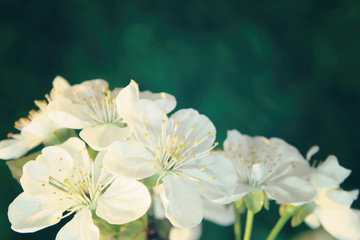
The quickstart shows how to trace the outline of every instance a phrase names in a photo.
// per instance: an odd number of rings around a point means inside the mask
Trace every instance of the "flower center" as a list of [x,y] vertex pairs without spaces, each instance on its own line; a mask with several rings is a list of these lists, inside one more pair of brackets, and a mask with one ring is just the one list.
[[[212,133],[208,132],[204,137],[199,140],[194,135],[195,126],[192,126],[188,129],[181,129],[181,125],[180,122],[175,120],[175,116],[173,114],[167,123],[163,118],[161,122],[161,133],[157,137],[157,142],[156,147],[153,151],[154,158],[156,159],[156,165],[154,165],[154,169],[158,169],[160,176],[157,182],[169,174],[175,174],[180,180],[183,175],[187,177],[191,180],[199,182],[200,178],[195,178],[188,175],[182,170],[183,166],[197,160],[202,158],[211,153],[211,150],[219,144],[217,143],[213,144],[212,146],[204,151],[198,146],[208,140]],[[146,128],[146,123],[142,123],[145,131],[144,135],[146,139],[148,135]],[[201,167],[198,171],[205,171],[206,167]],[[164,117],[167,118],[165,110],[164,112]],[[179,134],[184,133],[186,134]]]
[[[98,199],[106,188],[113,182],[114,178],[107,179],[105,183],[101,181],[103,178],[104,170],[102,166],[99,167],[99,169],[95,169],[94,162],[90,159],[89,169],[84,169],[86,166],[80,163],[76,166],[74,166],[69,177],[59,180],[61,178],[59,176],[55,177],[49,175],[49,180],[48,185],[52,187],[53,194],[59,196],[58,201],[62,202],[63,201],[69,200],[73,203],[71,207],[67,209],[66,213],[63,218],[70,215],[75,211],[80,210],[84,207],[88,207],[91,209],[95,209],[97,204]],[[48,184],[42,184],[43,188]],[[95,171],[97,171],[98,175],[95,175]],[[59,172],[63,171],[59,168]]]
[[116,96],[119,91],[117,88],[112,92],[104,86],[101,88],[97,87],[89,86],[89,90],[86,95],[80,93],[73,89],[73,93],[76,99],[75,103],[81,104],[85,112],[89,114],[96,122],[103,123],[109,123],[118,124],[123,126],[122,119],[119,115],[116,108],[115,103],[116,99],[112,96]]

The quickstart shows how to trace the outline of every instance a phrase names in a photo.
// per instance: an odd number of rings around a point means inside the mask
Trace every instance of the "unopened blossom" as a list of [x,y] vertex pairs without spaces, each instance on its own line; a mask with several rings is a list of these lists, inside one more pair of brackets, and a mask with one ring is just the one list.
[[[22,118],[15,122],[15,128],[21,132],[19,134],[15,134],[11,133],[8,134],[8,139],[0,141],[0,159],[8,160],[9,159],[15,159],[21,157],[27,153],[27,152],[40,144],[45,142],[53,137],[54,137],[54,131],[62,127],[51,120],[48,115],[46,111],[48,104],[45,100],[41,101],[36,100],[35,103],[39,110],[31,110],[27,118]],[[53,81],[53,88],[50,93],[50,95],[46,95],[48,103],[54,100],[63,96],[63,93],[69,86],[68,82],[58,75]]]
[[[63,127],[74,129],[82,129],[80,133],[81,138],[94,149],[99,151],[104,150],[114,141],[127,139],[131,133],[123,117],[117,110],[115,98],[121,89],[117,88],[110,90],[106,81],[101,79],[95,79],[93,80],[85,81],[80,84],[75,85],[68,89],[65,93],[66,98],[62,98],[52,102],[49,106],[48,111],[51,118]],[[165,107],[173,108],[176,104],[175,97],[165,93],[153,94],[147,91],[144,96],[152,99]]]
[[[306,217],[305,222],[312,228],[317,228],[321,225],[325,230],[338,239],[345,240],[356,240],[360,239],[360,211],[356,209],[352,209],[351,206],[354,200],[358,199],[359,190],[346,191],[340,188],[340,184],[350,175],[351,171],[339,165],[337,158],[331,154],[324,162],[319,164],[311,173],[309,177],[310,182],[314,185],[317,190],[317,194],[313,201],[309,204],[313,210],[311,214]],[[312,154],[308,154],[308,158],[309,160]]]
[[127,141],[118,141],[112,144],[104,159],[104,165],[112,173],[130,178],[141,179],[156,175],[158,184],[161,188],[160,195],[166,216],[175,227],[193,227],[200,223],[203,217],[203,202],[201,196],[213,200],[220,200],[225,196],[231,194],[235,187],[236,175],[229,161],[221,155],[211,154],[211,150],[218,144],[214,144],[216,132],[215,128],[211,121],[205,116],[192,109],[179,110],[168,118],[166,111],[161,110],[153,101],[137,98],[137,85],[133,82],[120,92],[117,99],[119,110],[133,132],[137,140]]
[[150,204],[150,196],[146,186],[134,180],[115,177],[104,169],[102,160],[104,153],[99,152],[94,161],[90,158],[84,142],[77,138],[71,138],[61,145],[47,147],[42,150],[42,154],[37,157],[35,161],[30,161],[23,166],[23,174],[20,180],[23,191],[9,206],[8,214],[12,230],[23,233],[34,232],[55,224],[64,218],[75,213],[74,217],[57,234],[56,240],[99,240],[99,230],[92,220],[93,213],[111,224],[122,224],[133,221],[141,217],[147,210]]
[[281,139],[275,138],[268,139],[264,137],[252,137],[242,134],[236,130],[230,130],[227,134],[227,138],[224,143],[224,148],[225,156],[230,159],[237,173],[238,179],[236,189],[231,199],[235,201],[253,191],[263,191],[269,199],[273,199],[283,204],[300,204],[311,201],[315,195],[315,189],[309,182],[305,181],[302,177],[310,168],[307,161],[301,155],[298,150]]

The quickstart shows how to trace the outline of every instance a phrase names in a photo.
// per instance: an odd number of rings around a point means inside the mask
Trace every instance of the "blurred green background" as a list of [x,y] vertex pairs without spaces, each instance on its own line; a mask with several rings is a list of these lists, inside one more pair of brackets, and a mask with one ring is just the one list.
[[[178,101],[177,109],[193,107],[209,117],[218,129],[218,142],[225,140],[227,129],[237,129],[249,135],[277,136],[296,146],[304,155],[312,145],[319,145],[321,150],[316,158],[322,160],[329,154],[336,155],[342,165],[353,170],[352,174],[342,186],[348,190],[359,187],[360,178],[359,147],[360,59],[360,1],[317,1],[309,0],[287,1],[243,1],[188,0],[172,2],[163,0],[101,1],[70,0],[50,1],[0,0],[0,137],[5,139],[7,133],[13,131],[13,122],[34,108],[33,99],[44,99],[44,94],[49,92],[53,78],[60,74],[73,84],[94,78],[103,78],[109,81],[112,87],[127,85],[130,79],[135,79],[143,90],[164,91],[175,95]],[[32,234],[17,234],[11,230],[7,217],[7,206],[22,190],[12,178],[6,164],[2,162],[0,168],[1,189],[0,208],[0,239],[54,239],[60,225]],[[263,239],[277,218],[277,211],[274,205],[271,214],[261,214],[255,218],[254,239]],[[227,239],[232,228],[223,229],[206,224],[204,239]],[[289,239],[294,232],[289,228],[284,230],[283,239]],[[360,208],[359,200],[354,206]],[[303,225],[300,230],[309,229]]]

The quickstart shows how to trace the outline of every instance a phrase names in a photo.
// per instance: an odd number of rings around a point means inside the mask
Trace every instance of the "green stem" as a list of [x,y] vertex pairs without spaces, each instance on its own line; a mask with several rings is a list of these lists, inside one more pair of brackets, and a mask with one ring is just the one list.
[[241,218],[240,214],[239,209],[241,206],[237,206],[237,205],[235,202],[234,204],[235,219],[234,230],[235,240],[241,240]]
[[250,240],[252,228],[254,216],[254,213],[250,210],[249,209],[247,210],[246,225],[245,229],[244,238],[242,239],[246,240]]
[[267,238],[267,240],[274,240],[278,235],[284,226],[291,217],[298,212],[299,208],[300,207],[290,206],[292,205],[287,205],[284,213],[279,219],[274,227]]

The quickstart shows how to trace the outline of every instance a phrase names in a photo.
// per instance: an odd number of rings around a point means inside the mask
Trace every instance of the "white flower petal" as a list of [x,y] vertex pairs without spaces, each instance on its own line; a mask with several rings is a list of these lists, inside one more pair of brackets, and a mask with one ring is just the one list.
[[41,164],[45,165],[49,170],[51,176],[61,182],[66,178],[67,178],[72,175],[70,174],[72,170],[74,164],[72,156],[65,150],[60,147],[56,146],[52,146],[42,149],[42,155],[39,155],[36,161]]
[[67,204],[60,204],[56,201],[54,201],[54,196],[50,195],[41,195],[31,196],[25,193],[21,193],[9,206],[8,213],[9,220],[12,224],[11,228],[15,231],[23,233],[34,232],[47,227],[55,224],[59,222],[65,209],[70,206]]
[[95,124],[94,120],[93,120],[89,114],[84,111],[81,105],[72,103],[69,99],[61,98],[50,102],[47,108],[48,115],[53,121],[66,128],[77,129],[81,129],[88,126]]
[[152,188],[152,206],[154,214],[155,219],[164,219],[166,218],[165,213],[164,206],[163,208],[162,202],[160,196],[161,189],[163,188],[163,184],[158,185],[160,186],[156,186]]
[[229,160],[223,156],[218,154],[211,154],[194,162],[183,166],[183,173],[190,176],[195,179],[199,179],[199,182],[192,182],[197,188],[200,194],[202,194],[205,198],[216,201],[222,203],[228,203],[228,199],[234,192],[236,185],[237,181],[237,177],[236,173],[233,169],[233,167]]
[[117,108],[119,113],[122,113],[122,110],[129,107],[128,105],[132,103],[139,98],[139,93],[138,84],[133,80],[131,80],[131,81],[128,86],[127,86],[120,91],[116,98],[116,102]]
[[215,223],[222,226],[228,226],[234,223],[235,219],[234,208],[232,204],[225,204],[227,205],[215,203],[208,200],[204,199],[204,219]]
[[326,230],[335,237],[339,239],[344,239],[351,240],[360,239],[360,221],[359,214],[355,210],[349,209],[343,209],[339,211],[320,208],[317,214],[321,223],[325,230]]
[[[81,99],[84,97],[87,98],[94,95],[95,94],[91,91],[96,91],[96,89],[100,89],[98,90],[104,89],[102,88],[108,89],[108,82],[102,79],[93,79],[91,80],[87,80],[73,86],[67,91],[71,91],[71,92],[75,91],[77,96]],[[101,91],[97,94],[101,95]]]
[[171,240],[196,240],[200,239],[202,231],[202,226],[203,225],[199,224],[198,225],[192,228],[174,228],[174,227],[170,229],[169,238]]
[[46,194],[51,192],[49,189],[49,185],[47,184],[49,180],[50,173],[49,169],[45,166],[35,161],[28,161],[23,167],[23,175],[21,176],[20,181],[22,187],[24,191],[25,192],[31,195],[40,194]]
[[98,202],[98,206],[96,212],[98,216],[104,219],[111,224],[122,224],[130,222],[136,220],[145,214],[148,209],[150,205],[151,201],[150,195],[146,187],[141,183],[135,180],[128,179],[122,178],[117,178],[112,184],[100,198]]
[[315,229],[320,227],[320,222],[318,218],[315,214],[316,213],[312,213],[306,217],[304,221],[305,221],[305,222],[310,228]]
[[290,176],[282,179],[278,181],[269,183],[264,189],[265,192],[270,199],[274,199],[282,204],[302,204],[311,201],[315,196],[316,192],[313,186],[308,182],[298,177],[294,176]]
[[162,130],[162,120],[166,121],[164,125],[166,127],[168,118],[160,108],[153,102],[149,100],[144,99],[140,99],[129,102],[124,106],[120,109],[118,106],[118,111],[121,116],[126,120],[126,122],[136,137],[138,141],[142,143],[147,147],[153,151],[155,151],[154,145],[157,145],[158,137]]
[[156,167],[154,158],[150,152],[142,145],[135,141],[117,141],[110,145],[107,153],[104,158],[104,165],[107,170],[112,173],[121,176],[138,179],[142,179],[150,176],[156,173],[154,166]]
[[233,195],[230,197],[228,202],[231,202],[236,201],[240,199],[245,196],[245,195],[251,191],[251,187],[249,185],[245,184],[242,183],[238,181]]
[[179,123],[177,127],[176,135],[181,136],[186,136],[189,131],[191,132],[186,139],[187,144],[182,151],[184,152],[194,146],[194,150],[191,154],[194,155],[205,152],[210,149],[213,144],[215,140],[216,135],[216,131],[215,127],[208,117],[199,113],[199,112],[193,109],[182,109],[174,113],[175,121]]
[[308,151],[306,155],[306,160],[307,160],[309,161],[313,155],[317,153],[319,150],[319,146],[315,146],[317,145],[313,146],[308,150]]
[[87,209],[84,209],[74,215],[73,219],[61,228],[56,237],[56,240],[99,240],[100,236],[100,233],[98,227],[93,223],[91,211]]
[[176,106],[176,100],[174,96],[164,92],[158,93],[153,93],[149,91],[144,91],[140,92],[140,98],[145,99],[151,100],[155,102],[159,107],[159,108],[168,112],[168,113],[172,111]]
[[53,131],[60,128],[61,127],[51,120],[47,114],[48,113],[40,113],[42,114],[36,116],[32,119],[30,123],[21,130],[21,134],[25,135],[26,134],[43,137],[45,139],[52,135]]
[[50,98],[53,100],[58,99],[64,96],[64,92],[70,87],[70,85],[67,80],[60,76],[56,76],[52,83],[53,87],[53,88],[50,93]]
[[193,227],[197,225],[202,221],[203,215],[203,203],[199,193],[198,193],[186,183],[186,179],[179,179],[173,175],[169,175],[163,179],[164,186],[160,194],[161,199],[165,210],[165,214],[174,227],[182,227],[189,228]]
[[26,135],[16,135],[16,138],[10,139],[8,139],[0,141],[0,159],[8,160],[9,159],[16,159],[26,154],[29,150],[38,145],[44,140],[43,137]]
[[329,189],[323,188],[325,189],[319,190],[314,202],[322,208],[327,209],[333,210],[340,209],[338,210],[345,209],[349,209],[351,205],[354,200],[357,199],[359,191],[357,190],[349,191],[345,191],[341,189]]
[[[345,168],[339,165],[338,161],[336,157],[330,154],[324,162],[317,167],[315,172],[314,173],[315,176],[312,176],[310,181],[315,185],[321,188],[322,187],[336,187],[336,186],[332,186],[337,182],[337,188],[341,182],[342,183],[350,174],[351,170]],[[324,176],[333,180],[334,181],[330,186],[325,183],[327,182],[318,181],[316,181],[320,179],[315,179],[317,174]]]
[[79,135],[90,147],[98,151],[105,151],[110,145],[112,143],[115,141],[119,141],[124,140],[129,137],[131,133],[129,128],[127,127],[119,127],[113,124],[105,124],[101,125],[97,125],[92,127],[87,127],[82,130]]

